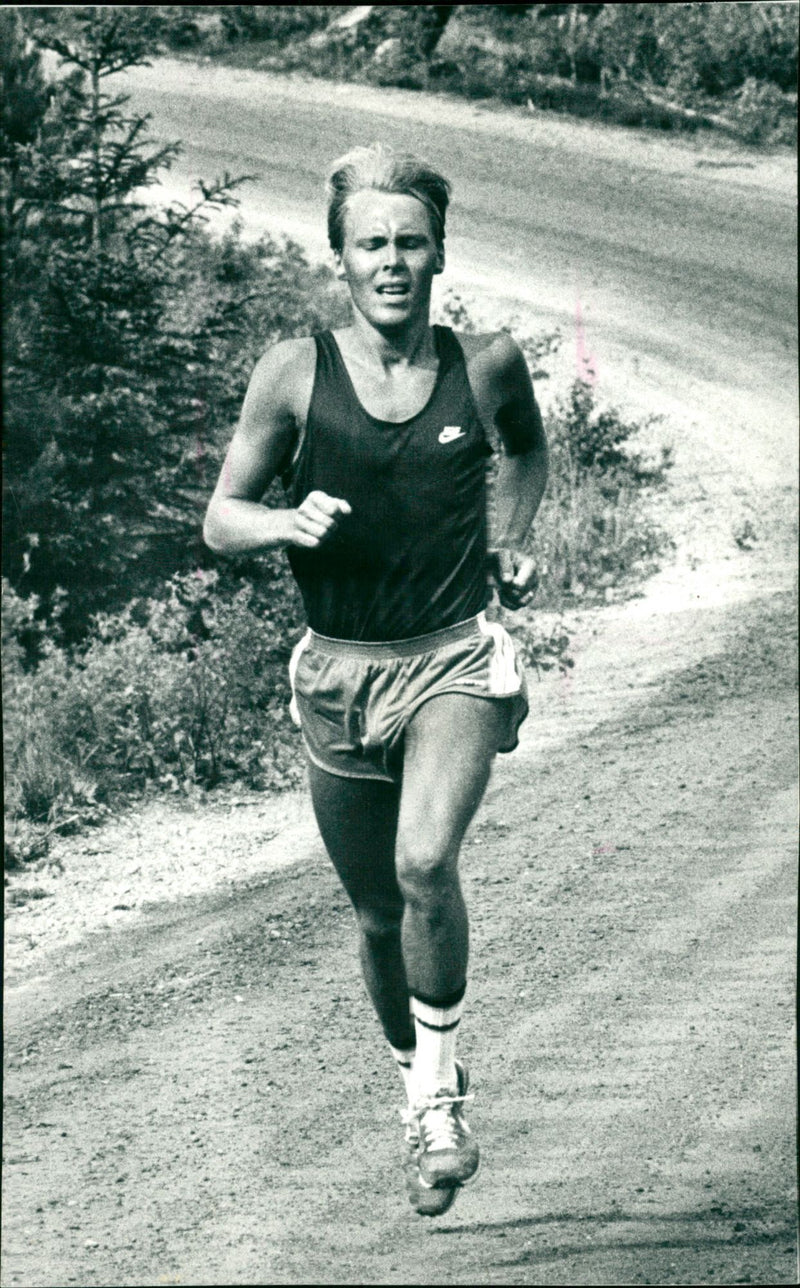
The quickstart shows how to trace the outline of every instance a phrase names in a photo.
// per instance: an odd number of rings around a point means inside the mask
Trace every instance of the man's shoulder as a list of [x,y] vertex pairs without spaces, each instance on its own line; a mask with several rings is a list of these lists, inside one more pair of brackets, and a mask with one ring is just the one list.
[[250,393],[258,400],[264,399],[293,407],[309,398],[316,366],[316,344],[313,335],[280,340],[266,349],[257,362],[251,378]]
[[315,366],[316,356],[316,344],[314,336],[303,336],[280,340],[266,349],[257,362],[254,374],[261,378],[291,378],[293,374],[306,372]]
[[454,333],[462,349],[471,377],[482,381],[503,382],[512,376],[520,361],[525,361],[522,352],[518,344],[507,331],[476,333],[455,331]]

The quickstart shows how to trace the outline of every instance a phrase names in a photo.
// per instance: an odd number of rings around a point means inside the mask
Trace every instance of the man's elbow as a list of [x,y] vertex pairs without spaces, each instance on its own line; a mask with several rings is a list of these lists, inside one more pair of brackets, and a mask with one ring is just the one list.
[[540,467],[545,477],[549,477],[550,469],[550,455],[549,448],[546,437],[542,435],[539,448]]
[[542,473],[546,476],[549,472],[549,450],[546,436],[541,426],[528,453],[532,470]]
[[545,442],[538,455],[536,471],[536,485],[541,497],[547,488],[550,476],[550,464],[549,453]]
[[549,456],[546,440],[540,438],[527,451],[516,458],[519,462],[520,480],[520,486],[537,493],[543,492],[547,485],[550,471]]
[[210,550],[217,554],[224,554],[227,550],[227,543],[224,528],[220,522],[216,504],[212,501],[206,513],[202,530],[203,541]]
[[549,453],[546,439],[542,436],[537,436],[535,440],[523,451],[517,454],[516,458],[520,463],[521,468],[531,475],[543,473],[547,474],[549,470]]

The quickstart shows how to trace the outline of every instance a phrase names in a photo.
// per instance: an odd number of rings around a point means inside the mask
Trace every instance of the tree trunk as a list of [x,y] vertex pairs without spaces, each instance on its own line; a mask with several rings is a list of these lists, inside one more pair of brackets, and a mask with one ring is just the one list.
[[572,4],[568,6],[568,20],[567,49],[570,67],[570,78],[573,84],[577,84],[576,50],[577,44],[578,10],[577,4]]
[[420,54],[426,61],[430,60],[455,9],[454,5],[411,6],[417,16],[418,27],[417,44]]
[[101,221],[102,215],[101,176],[101,135],[100,112],[100,52],[97,46],[97,30],[98,14],[95,6],[92,11],[93,26],[91,36],[91,89],[90,110],[91,114],[92,188],[91,242],[93,250],[99,251],[102,241]]

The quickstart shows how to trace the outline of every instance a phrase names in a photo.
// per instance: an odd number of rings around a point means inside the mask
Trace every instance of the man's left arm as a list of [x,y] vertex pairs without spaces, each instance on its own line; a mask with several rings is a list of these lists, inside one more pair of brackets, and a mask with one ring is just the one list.
[[548,475],[548,449],[540,410],[536,401],[530,376],[524,356],[515,342],[504,333],[499,339],[494,379],[494,422],[503,446],[495,486],[495,499],[490,546],[491,568],[497,584],[501,603],[510,608],[522,607],[532,597],[538,583],[536,560],[525,552],[525,542],[545,491]]

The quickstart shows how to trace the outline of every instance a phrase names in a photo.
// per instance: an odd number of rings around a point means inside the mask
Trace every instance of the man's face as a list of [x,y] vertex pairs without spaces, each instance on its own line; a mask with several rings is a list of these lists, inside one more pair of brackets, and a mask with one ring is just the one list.
[[422,202],[411,196],[364,189],[350,197],[345,206],[343,251],[336,258],[341,272],[348,284],[355,308],[370,322],[381,329],[402,325],[422,314],[427,318],[433,277],[444,269],[444,251],[437,244],[433,231],[431,214]]

